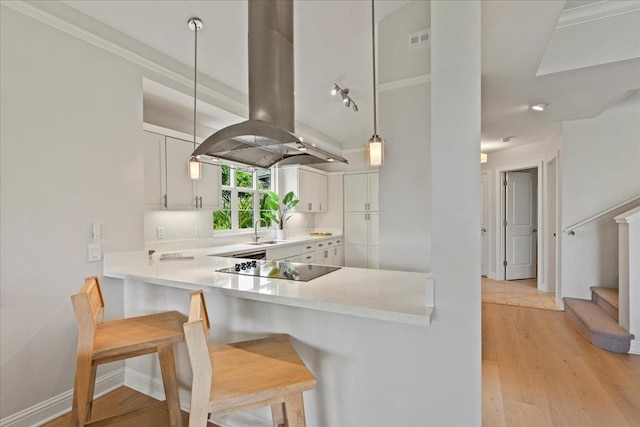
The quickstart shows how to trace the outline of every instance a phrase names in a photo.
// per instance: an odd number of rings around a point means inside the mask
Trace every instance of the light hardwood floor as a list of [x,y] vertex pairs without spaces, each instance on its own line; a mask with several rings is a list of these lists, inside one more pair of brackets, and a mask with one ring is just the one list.
[[552,310],[561,311],[556,305],[554,294],[542,292],[537,290],[537,279],[528,279],[508,281],[501,281],[490,279],[483,277],[481,281],[482,283],[482,301],[486,302]]
[[[97,419],[122,413],[145,407],[158,401],[151,397],[124,386],[122,386],[110,392],[94,401],[93,414],[92,419]],[[168,414],[166,407],[161,407],[154,411],[135,418],[120,422],[109,424],[110,427],[169,427],[170,425]],[[71,415],[68,413],[43,425],[43,427],[69,427],[71,420]],[[188,426],[188,414],[183,411],[181,414],[183,426]],[[208,423],[208,427],[218,427],[214,424]]]
[[482,372],[482,425],[489,427],[511,426],[536,427],[552,426],[601,427],[640,427],[640,356],[611,353],[591,345],[578,331],[562,312],[557,312],[489,303],[482,303],[482,320],[483,349]]

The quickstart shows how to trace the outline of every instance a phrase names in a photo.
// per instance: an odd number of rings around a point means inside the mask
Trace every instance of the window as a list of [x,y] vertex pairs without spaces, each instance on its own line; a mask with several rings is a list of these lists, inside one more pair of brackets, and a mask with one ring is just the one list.
[[[271,221],[262,214],[268,211],[264,205],[264,200],[266,195],[265,190],[271,190],[272,180],[272,171],[268,169],[252,170],[248,169],[234,168],[227,165],[222,165],[222,209],[213,212],[213,230],[224,230],[235,231],[253,228],[255,219],[262,218],[266,220],[266,226],[271,226]],[[259,226],[264,227],[265,223],[261,222]]]

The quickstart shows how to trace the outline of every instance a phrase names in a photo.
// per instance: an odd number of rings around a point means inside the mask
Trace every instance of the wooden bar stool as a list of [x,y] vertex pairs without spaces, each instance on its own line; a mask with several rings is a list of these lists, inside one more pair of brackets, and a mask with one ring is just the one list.
[[90,421],[95,383],[97,365],[156,352],[159,357],[171,427],[182,426],[173,351],[173,346],[184,339],[182,325],[187,320],[185,316],[175,311],[103,322],[104,303],[98,277],[88,277],[79,292],[71,297],[78,326],[79,334],[72,414],[72,426],[104,425],[147,413],[155,409],[160,405],[165,406],[164,402],[121,415]]
[[288,336],[280,335],[268,338],[223,345],[209,346],[207,342],[210,326],[204,298],[202,291],[193,291],[191,295],[189,322],[184,325],[185,337],[193,373],[189,427],[204,427],[209,416],[223,416],[264,406],[271,406],[274,426],[297,427],[305,426],[305,416],[302,392],[316,388],[316,380],[290,344]]

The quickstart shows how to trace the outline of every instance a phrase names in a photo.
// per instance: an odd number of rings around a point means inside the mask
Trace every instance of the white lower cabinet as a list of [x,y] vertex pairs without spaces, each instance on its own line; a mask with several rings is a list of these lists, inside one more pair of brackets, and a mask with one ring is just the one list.
[[340,266],[344,265],[343,260],[342,244],[343,238],[339,238],[327,239],[300,244],[273,248],[269,248],[266,255],[268,260],[314,264],[325,265]]
[[345,212],[345,229],[344,242],[345,258],[344,265],[349,267],[372,268],[379,268],[379,234],[378,232],[379,216],[378,212]]

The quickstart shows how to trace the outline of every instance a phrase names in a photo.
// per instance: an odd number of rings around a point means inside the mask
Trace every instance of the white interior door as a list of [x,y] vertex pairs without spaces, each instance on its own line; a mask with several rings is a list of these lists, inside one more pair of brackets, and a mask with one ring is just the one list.
[[480,187],[481,195],[481,267],[481,276],[487,276],[488,272],[488,260],[489,256],[488,245],[487,226],[489,217],[488,212],[489,201],[488,200],[488,175],[485,173],[481,175],[481,183]]
[[532,175],[528,172],[506,172],[507,185],[506,190],[506,245],[505,249],[506,259],[505,280],[525,279],[536,277],[536,242],[534,205],[534,185]]

